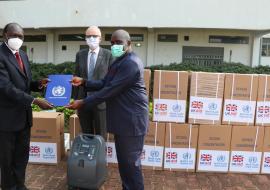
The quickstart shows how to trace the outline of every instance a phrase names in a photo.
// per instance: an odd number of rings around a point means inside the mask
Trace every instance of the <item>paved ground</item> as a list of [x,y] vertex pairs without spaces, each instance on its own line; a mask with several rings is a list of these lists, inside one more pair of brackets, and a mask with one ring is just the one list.
[[[270,175],[254,175],[232,174],[197,173],[174,172],[166,171],[160,171],[144,170],[145,188],[147,190],[270,190]],[[29,165],[27,171],[27,186],[32,190],[66,190],[66,162],[62,161],[58,166],[36,165]],[[108,179],[104,185],[100,190],[121,190],[120,181],[118,171],[118,169],[114,167],[109,167],[109,175]]]

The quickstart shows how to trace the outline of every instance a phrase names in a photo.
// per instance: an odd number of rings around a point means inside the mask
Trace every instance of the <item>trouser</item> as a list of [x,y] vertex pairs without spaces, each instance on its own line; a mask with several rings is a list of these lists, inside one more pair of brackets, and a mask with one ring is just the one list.
[[123,136],[115,135],[115,144],[117,156],[120,175],[121,177],[123,190],[142,190],[144,189],[144,185],[142,172],[141,165],[141,161],[140,157],[143,149],[144,141],[144,135],[142,136]]
[[80,121],[81,128],[83,133],[88,134],[94,134],[101,135],[105,140],[107,131],[106,128],[106,111],[105,109],[103,110],[94,109],[90,111],[84,111],[80,110],[79,109],[78,114]]
[[1,179],[1,184],[2,190],[8,189],[15,186],[19,187],[24,185],[25,181],[25,174],[26,168],[29,158],[30,135],[30,126],[23,129],[24,130],[13,132],[6,132],[0,131],[0,157]]

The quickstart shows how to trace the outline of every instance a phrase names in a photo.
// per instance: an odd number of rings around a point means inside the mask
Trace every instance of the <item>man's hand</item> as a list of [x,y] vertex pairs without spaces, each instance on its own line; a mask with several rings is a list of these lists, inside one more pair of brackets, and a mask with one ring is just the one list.
[[33,104],[37,105],[42,109],[49,109],[53,108],[53,105],[47,101],[42,99],[36,98],[35,98],[33,102]]
[[76,76],[72,78],[71,82],[73,86],[77,86],[84,85],[85,84],[85,80],[83,78],[77,77]]
[[75,101],[70,103],[69,105],[65,106],[66,108],[76,110],[74,109],[79,109],[84,105],[83,100],[75,100]]
[[51,80],[47,78],[42,78],[44,79],[40,80],[40,83],[39,88],[42,89],[46,87],[47,87],[48,82],[52,81]]

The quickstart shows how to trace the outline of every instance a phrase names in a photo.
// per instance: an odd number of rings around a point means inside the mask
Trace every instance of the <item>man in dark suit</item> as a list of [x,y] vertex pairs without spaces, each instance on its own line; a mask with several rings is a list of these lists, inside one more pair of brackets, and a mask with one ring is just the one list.
[[129,34],[123,30],[117,30],[112,34],[111,43],[111,53],[116,59],[109,68],[108,72],[104,79],[96,81],[94,80],[90,80],[86,81],[82,78],[74,77],[72,81],[73,85],[83,85],[88,90],[99,90],[82,100],[77,100],[67,107],[74,109],[90,109],[101,102],[105,101],[107,106],[107,127],[108,131],[114,134],[119,170],[122,181],[122,186],[124,190],[140,190],[144,189],[143,176],[142,177],[140,155],[141,155],[144,143],[144,137],[147,131],[148,125],[148,100],[143,76],[144,72],[144,66],[142,62],[135,53],[132,52],[131,47],[131,42]]
[[[85,33],[86,37],[86,43],[88,44],[89,48],[79,51],[76,56],[76,65],[75,74],[76,76],[90,80],[98,80],[104,78],[107,72],[108,68],[112,61],[112,57],[110,51],[106,49],[99,47],[101,39],[101,33],[100,29],[96,26],[92,26],[87,29]],[[78,113],[82,130],[83,133],[92,134],[97,134],[102,135],[105,139],[106,135],[106,103],[102,102],[94,107],[87,111],[83,110],[79,110]],[[91,95],[92,92],[86,92],[84,88],[80,87],[75,88],[74,99],[84,99],[87,95]]]
[[16,23],[8,23],[3,30],[3,37],[4,41],[0,46],[0,158],[1,180],[1,186],[2,190],[25,190],[27,189],[24,184],[25,180],[25,172],[29,156],[30,132],[30,128],[32,125],[32,114],[31,103],[35,104],[44,109],[49,109],[53,106],[44,100],[35,98],[30,95],[31,90],[37,91],[44,87],[47,83],[49,79],[44,79],[40,81],[32,81],[30,67],[27,55],[22,51],[20,50],[24,37],[24,33],[22,27]]

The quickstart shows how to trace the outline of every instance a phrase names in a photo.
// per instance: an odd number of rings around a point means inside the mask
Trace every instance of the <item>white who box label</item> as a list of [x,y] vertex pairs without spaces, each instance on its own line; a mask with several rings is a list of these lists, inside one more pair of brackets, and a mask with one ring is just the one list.
[[107,159],[107,163],[118,163],[117,158],[115,144],[114,142],[106,142],[106,147]]
[[263,174],[270,174],[270,152],[264,152],[263,155],[262,163],[261,172]]
[[163,161],[163,155],[164,147],[162,146],[144,145],[143,150],[141,156],[141,164],[145,166],[162,167]]
[[254,101],[235,100],[234,100],[226,99],[224,103],[223,120],[223,121],[240,122],[248,123],[252,123],[254,122],[255,112],[255,108],[256,102]]
[[198,166],[198,171],[210,171],[223,172],[227,172],[229,168],[229,159],[230,161],[229,151],[213,150],[201,150],[199,151]]
[[192,148],[173,148],[165,147],[165,153],[164,164],[164,168],[171,169],[195,169],[196,157],[196,149]]
[[243,151],[231,151],[230,162],[230,167],[229,171],[232,172],[254,173],[259,173],[260,171],[261,161],[261,157],[262,153],[261,152]]
[[190,98],[189,114],[189,118],[194,119],[214,120],[219,120],[220,118],[221,113],[222,99],[220,98],[208,98],[192,96]]
[[257,103],[257,107],[256,112],[257,110],[256,117],[256,124],[265,124],[265,123],[269,124],[270,122],[270,101],[262,102],[264,101],[258,101]]
[[153,119],[154,121],[173,122],[179,122],[183,123],[185,122],[186,106],[186,102],[185,100],[181,100],[163,99],[154,99],[153,110]]
[[29,162],[32,163],[47,163],[56,164],[57,162],[57,145],[56,143],[52,143],[34,142],[30,142],[29,158]]

